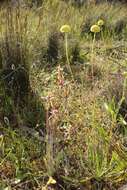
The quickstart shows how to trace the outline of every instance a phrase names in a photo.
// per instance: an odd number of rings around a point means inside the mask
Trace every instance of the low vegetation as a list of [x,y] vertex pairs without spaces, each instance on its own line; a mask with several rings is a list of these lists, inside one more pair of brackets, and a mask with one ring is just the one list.
[[0,17],[0,190],[85,190],[117,190],[127,183],[127,73],[127,8],[126,4],[105,2],[101,3],[84,3],[79,6],[74,1],[44,0],[35,4],[30,1],[23,1],[21,4],[16,2],[1,4]]

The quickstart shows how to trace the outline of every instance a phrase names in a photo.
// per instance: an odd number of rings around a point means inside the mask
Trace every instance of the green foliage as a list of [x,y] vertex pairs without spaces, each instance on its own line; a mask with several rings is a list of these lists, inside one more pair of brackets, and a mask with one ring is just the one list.
[[[127,110],[126,95],[126,55],[127,50],[126,45],[126,16],[126,8],[120,4],[101,3],[97,5],[92,4],[82,5],[79,9],[72,3],[56,0],[45,0],[42,2],[37,0],[39,8],[30,5],[34,1],[27,1],[25,7],[3,7],[0,12],[0,20],[1,24],[0,37],[0,142],[0,189],[31,189],[60,189],[73,190],[81,189],[94,190],[98,189],[107,190],[118,189],[122,184],[127,182],[127,157],[126,153],[127,149],[126,141],[127,135],[127,119],[126,114]],[[100,27],[101,32],[93,36],[90,30],[91,26],[97,24],[99,19],[104,19],[104,25]],[[65,34],[60,32],[61,25],[66,29]]]

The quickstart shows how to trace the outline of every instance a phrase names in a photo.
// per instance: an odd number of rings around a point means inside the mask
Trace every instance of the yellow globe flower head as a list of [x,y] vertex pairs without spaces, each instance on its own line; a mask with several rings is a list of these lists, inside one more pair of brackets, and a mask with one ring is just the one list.
[[95,33],[99,33],[101,29],[100,28],[98,25],[92,25],[90,29],[91,32]]
[[98,20],[98,24],[97,22],[98,26],[103,26],[104,25],[104,21],[102,19]]
[[60,32],[63,33],[67,33],[71,32],[71,27],[68,25],[64,25],[60,28]]

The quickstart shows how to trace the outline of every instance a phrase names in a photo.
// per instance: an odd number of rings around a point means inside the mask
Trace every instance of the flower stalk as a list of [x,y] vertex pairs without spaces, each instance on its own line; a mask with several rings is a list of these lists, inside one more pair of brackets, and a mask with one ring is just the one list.
[[60,28],[60,32],[65,34],[65,50],[67,62],[68,68],[72,78],[74,80],[73,74],[70,63],[69,56],[69,55],[68,51],[69,53],[68,48],[68,33],[72,32],[71,31],[71,27],[68,25],[64,25]]
[[65,49],[67,62],[69,71],[70,71],[72,77],[73,79],[73,75],[70,63],[68,49],[68,36],[66,32],[65,34]]

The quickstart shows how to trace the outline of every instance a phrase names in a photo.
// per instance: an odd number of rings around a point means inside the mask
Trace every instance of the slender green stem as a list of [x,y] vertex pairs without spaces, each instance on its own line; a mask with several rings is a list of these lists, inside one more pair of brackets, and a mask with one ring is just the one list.
[[94,33],[93,41],[92,46],[92,58],[93,60],[94,52],[94,47],[95,43],[96,33]]
[[101,27],[101,39],[104,43],[104,33]]
[[70,64],[68,50],[68,42],[67,33],[65,33],[65,45],[66,57],[69,70],[71,74],[72,79],[74,79],[72,71]]
[[92,63],[91,67],[92,81],[93,84],[94,82],[94,68],[93,63],[94,65],[93,61],[94,55],[94,48],[96,36],[96,33],[94,33],[93,41],[92,45],[91,56],[91,65]]

